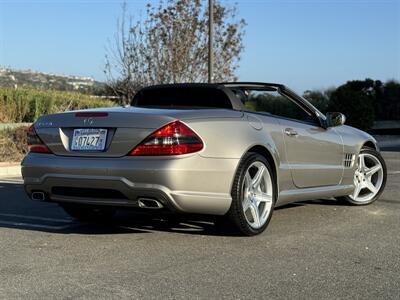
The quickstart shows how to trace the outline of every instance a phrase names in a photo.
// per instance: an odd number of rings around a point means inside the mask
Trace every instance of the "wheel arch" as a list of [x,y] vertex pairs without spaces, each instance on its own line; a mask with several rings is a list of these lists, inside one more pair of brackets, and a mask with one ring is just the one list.
[[365,142],[364,143],[361,148],[367,147],[371,148],[375,150],[379,150],[376,144],[377,143],[372,142],[374,141],[369,140]]
[[[243,154],[236,168],[235,175],[236,173],[238,168],[243,159],[244,156],[249,153],[256,153],[262,156],[267,160],[270,165],[272,169],[275,180],[274,179],[275,188],[276,186],[277,197],[278,199],[279,191],[278,169],[277,160],[275,156],[274,157],[274,152],[269,149],[264,145],[255,144],[257,145],[253,145],[246,150]],[[231,189],[232,190],[233,183],[233,179],[232,178]]]
[[252,153],[257,153],[263,156],[267,160],[271,167],[275,177],[275,180],[277,180],[277,169],[276,165],[275,160],[271,152],[264,146],[258,145],[256,145],[252,147],[245,153],[254,152]]

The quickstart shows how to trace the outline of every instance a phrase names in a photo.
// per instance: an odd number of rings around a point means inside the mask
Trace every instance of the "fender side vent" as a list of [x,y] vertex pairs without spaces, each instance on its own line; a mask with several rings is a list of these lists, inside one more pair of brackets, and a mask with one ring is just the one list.
[[344,167],[349,168],[351,168],[352,167],[354,163],[355,155],[350,153],[346,153],[344,159]]

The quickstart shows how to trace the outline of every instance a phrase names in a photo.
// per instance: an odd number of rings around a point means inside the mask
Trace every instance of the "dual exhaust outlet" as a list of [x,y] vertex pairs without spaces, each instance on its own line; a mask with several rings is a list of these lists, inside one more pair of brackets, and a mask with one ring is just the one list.
[[[140,198],[139,197],[138,202],[140,208],[151,209],[161,209],[164,207],[162,203],[157,200],[149,198]],[[44,201],[46,200],[46,196],[44,192],[38,191],[34,191],[36,192],[32,192],[31,197],[32,200],[37,201]]]

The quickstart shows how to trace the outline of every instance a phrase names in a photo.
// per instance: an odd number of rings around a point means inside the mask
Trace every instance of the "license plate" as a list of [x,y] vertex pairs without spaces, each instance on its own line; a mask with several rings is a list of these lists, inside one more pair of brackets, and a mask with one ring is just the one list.
[[71,149],[74,151],[101,151],[105,149],[105,146],[107,134],[107,129],[101,129],[88,128],[84,129],[74,129],[73,137],[72,142]]

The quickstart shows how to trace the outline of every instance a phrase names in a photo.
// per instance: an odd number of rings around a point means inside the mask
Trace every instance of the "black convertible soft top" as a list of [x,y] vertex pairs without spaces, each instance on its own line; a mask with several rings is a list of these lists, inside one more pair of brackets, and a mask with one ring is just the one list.
[[276,90],[292,99],[298,104],[308,110],[321,114],[319,111],[303,98],[282,84],[272,83],[250,82],[224,82],[211,84],[205,83],[189,83],[171,84],[155,85],[143,88],[136,94],[131,103],[132,106],[154,108],[184,108],[188,109],[199,108],[221,108],[237,110],[246,110],[243,101],[241,94],[247,90]]
[[243,110],[243,104],[230,88],[228,88],[221,84],[186,83],[180,84],[170,84],[149,86],[140,90],[135,96],[132,101],[132,106],[143,107],[172,108],[222,108],[238,110]]

